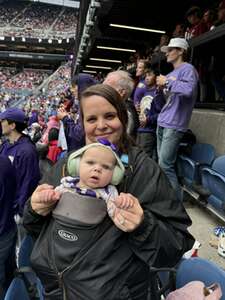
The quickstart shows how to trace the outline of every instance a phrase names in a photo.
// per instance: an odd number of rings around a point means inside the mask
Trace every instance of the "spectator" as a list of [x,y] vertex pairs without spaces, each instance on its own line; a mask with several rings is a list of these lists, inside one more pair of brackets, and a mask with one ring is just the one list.
[[215,26],[218,26],[225,23],[225,0],[224,0],[220,2],[218,8],[217,20],[215,22]]
[[197,72],[193,66],[185,61],[187,56],[188,44],[184,38],[172,38],[168,46],[164,46],[161,50],[166,52],[167,61],[173,65],[174,70],[166,76],[161,75],[157,77],[157,84],[160,89],[163,89],[166,100],[166,103],[158,117],[157,140],[157,149],[159,160],[159,164],[168,177],[180,200],[182,200],[182,193],[180,185],[179,185],[175,170],[175,165],[179,144],[185,131],[188,129],[188,124],[190,120],[193,108],[196,100],[198,88],[198,76]]
[[43,143],[48,144],[49,140],[48,142],[48,135],[51,128],[55,128],[59,129],[60,123],[59,125],[59,120],[57,116],[54,115],[49,117],[49,121],[48,121],[46,130],[45,130],[41,140]]
[[130,98],[131,95],[134,87],[134,83],[128,72],[120,70],[116,71],[115,71],[108,73],[103,83],[106,84],[110,85],[112,87],[119,93],[127,108],[128,118],[127,133],[134,138],[136,138],[137,130],[139,123],[137,112],[134,105],[132,100]]
[[48,138],[49,144],[48,142],[49,148],[49,149],[47,157],[50,160],[54,163],[57,161],[59,155],[62,151],[62,148],[57,146],[58,142],[59,130],[56,128],[51,128],[48,134]]
[[201,12],[200,8],[196,6],[192,6],[186,13],[186,15],[185,15],[190,25],[191,26],[187,28],[185,33],[185,37],[187,40],[200,35],[201,34],[207,31],[208,31],[207,25],[202,20]]
[[36,146],[37,151],[39,159],[39,166],[40,170],[41,178],[45,175],[49,173],[51,171],[53,164],[53,162],[47,158],[48,153],[49,149],[49,146],[47,144],[37,143]]
[[140,127],[138,128],[137,143],[148,155],[151,158],[157,160],[156,137],[157,117],[165,103],[165,100],[162,92],[157,92],[156,81],[156,75],[154,71],[150,69],[146,70],[145,80],[146,90],[140,103],[140,113],[139,115]]
[[[60,119],[63,123],[64,129],[67,142],[68,150],[69,151],[73,150],[78,149],[84,145],[84,138],[82,126],[81,126],[79,118],[79,112],[78,110],[78,115],[76,120],[73,119],[70,114],[66,111],[64,107],[60,107],[57,114],[59,121]],[[72,83],[74,87],[74,92],[75,96],[78,100],[79,102],[79,98],[82,92],[88,87],[92,85],[96,84],[96,81],[91,75],[87,74],[78,74],[72,79]]]
[[0,164],[1,168],[0,177],[0,237],[0,299],[4,299],[5,292],[13,277],[16,266],[15,254],[16,234],[16,225],[14,219],[14,204],[16,193],[16,182],[15,171],[9,159],[4,156],[0,156]]
[[0,120],[2,127],[2,133],[6,139],[0,147],[0,154],[9,157],[15,169],[16,180],[17,184],[16,192],[15,209],[15,213],[21,216],[23,215],[23,210],[25,203],[32,193],[36,187],[40,178],[40,174],[39,170],[37,153],[34,145],[31,141],[29,137],[23,134],[23,130],[27,127],[27,118],[22,110],[15,108],[10,108],[0,114]]
[[180,23],[176,24],[176,25],[172,35],[174,37],[172,38],[176,38],[178,37],[183,38],[185,34],[185,25],[181,23]]
[[161,47],[166,46],[168,43],[169,39],[168,35],[164,34],[163,34],[160,39],[160,41],[159,45],[156,46],[152,55],[150,63],[152,69],[159,75],[159,74],[163,74],[164,75],[168,73],[172,70],[171,66],[172,65],[167,63],[165,53],[164,54],[161,50]]
[[213,29],[215,26],[214,27],[215,19],[215,13],[213,9],[205,9],[204,14],[203,12],[202,22],[204,22],[206,24],[208,31]]
[[[69,263],[64,260],[65,247],[57,250],[60,256],[56,256],[54,245],[57,239],[63,239],[64,234],[58,235],[56,230],[54,235],[50,234],[50,229],[57,229],[56,219],[49,223],[51,213],[60,197],[59,193],[55,191],[53,186],[46,184],[40,185],[33,194],[25,210],[24,224],[29,232],[38,239],[35,244],[31,257],[33,267],[45,287],[45,296],[49,299],[62,299],[65,294],[68,299],[76,298],[94,300],[129,298],[139,300],[147,300],[149,287],[149,266],[159,267],[174,266],[186,251],[192,247],[194,241],[187,229],[191,222],[184,209],[183,204],[177,201],[176,196],[166,177],[159,167],[139,149],[133,146],[126,132],[126,125],[128,119],[125,104],[121,100],[119,94],[110,86],[102,84],[92,86],[85,90],[80,101],[80,105],[86,143],[88,144],[96,142],[98,138],[106,138],[112,143],[116,145],[119,151],[123,155],[127,171],[125,178],[119,187],[119,192],[128,193],[133,205],[129,210],[123,209],[116,209],[112,222],[107,215],[102,222],[93,228],[93,234],[83,246],[82,243],[90,231],[78,226],[76,236],[71,236],[71,241],[74,245]],[[62,170],[54,168],[49,183],[54,182],[59,186]]]
[[31,128],[31,132],[30,130],[29,134],[33,143],[35,144],[40,140],[42,136],[41,127],[39,124],[40,123],[35,123],[37,122],[33,123],[32,122]]
[[137,112],[139,112],[139,108],[140,102],[146,89],[144,77],[145,77],[145,72],[148,67],[149,63],[148,61],[140,59],[137,64],[136,73],[136,77],[138,77],[139,81],[136,87],[134,92],[134,96],[133,98],[134,104],[136,108]]

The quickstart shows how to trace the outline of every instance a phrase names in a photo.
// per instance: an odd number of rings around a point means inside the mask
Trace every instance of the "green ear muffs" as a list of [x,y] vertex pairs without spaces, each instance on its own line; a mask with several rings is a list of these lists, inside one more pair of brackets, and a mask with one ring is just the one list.
[[125,169],[121,161],[115,152],[108,146],[106,146],[100,143],[93,143],[88,145],[87,145],[76,151],[71,154],[70,155],[67,162],[67,169],[70,176],[74,177],[79,176],[79,170],[80,160],[83,153],[88,149],[95,146],[101,146],[106,148],[110,150],[114,155],[116,159],[117,163],[114,169],[114,170],[111,182],[112,185],[118,185],[121,181],[122,180],[124,175]]

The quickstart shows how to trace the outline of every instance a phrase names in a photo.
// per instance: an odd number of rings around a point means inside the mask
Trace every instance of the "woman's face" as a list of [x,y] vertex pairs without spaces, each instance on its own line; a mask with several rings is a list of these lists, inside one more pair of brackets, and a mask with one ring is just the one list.
[[93,95],[82,99],[83,122],[86,140],[86,144],[89,144],[95,142],[100,138],[104,138],[108,139],[112,143],[117,145],[121,137],[123,130],[123,126],[118,116],[118,114],[114,106],[111,105],[106,99],[102,97],[97,95]]

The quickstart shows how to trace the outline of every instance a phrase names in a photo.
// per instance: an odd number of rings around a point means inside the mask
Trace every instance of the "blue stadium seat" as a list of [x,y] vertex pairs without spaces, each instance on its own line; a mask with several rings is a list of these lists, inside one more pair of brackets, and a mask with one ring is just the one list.
[[177,161],[177,171],[178,177],[182,179],[184,184],[190,187],[192,187],[194,183],[195,184],[201,184],[201,182],[200,171],[203,166],[210,166],[215,158],[216,152],[215,154],[215,149],[212,145],[203,143],[197,143],[192,147],[192,151],[189,157],[183,155],[179,155]]
[[28,293],[24,282],[23,279],[19,278],[14,278],[9,287],[5,296],[4,300],[16,300],[21,299],[26,300],[30,300],[29,294]]
[[222,296],[221,300],[225,300],[225,271],[213,263],[208,260],[197,257],[193,258],[187,259],[181,262],[178,268],[176,278],[176,287],[177,289],[183,287],[183,286],[191,281],[201,281],[207,286],[209,286],[214,283],[218,283],[220,284],[223,296]]
[[24,237],[19,250],[18,261],[18,268],[15,273],[15,277],[11,283],[6,293],[5,300],[15,300],[20,299],[27,300],[36,299],[43,300],[44,298],[43,293],[44,295],[44,290],[39,278],[38,278],[33,270],[32,270],[30,262],[30,257],[34,243],[33,238],[29,235]]
[[18,267],[20,268],[26,266],[30,266],[30,256],[34,243],[34,242],[31,236],[29,235],[26,235],[22,241],[19,251],[18,260]]
[[225,155],[218,157],[213,163],[211,169],[210,167],[206,167],[202,168],[201,172],[202,178],[202,184],[205,189],[209,190],[210,194],[208,198],[208,203],[212,205],[216,210],[224,215],[225,215]]

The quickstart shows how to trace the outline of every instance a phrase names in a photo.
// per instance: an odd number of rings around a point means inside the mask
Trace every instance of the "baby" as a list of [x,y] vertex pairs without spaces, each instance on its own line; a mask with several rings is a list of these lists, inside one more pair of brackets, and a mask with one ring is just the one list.
[[127,209],[133,207],[133,201],[124,192],[118,197],[118,193],[115,185],[119,184],[123,178],[124,172],[124,167],[121,161],[115,151],[115,147],[106,140],[108,145],[102,144],[101,142],[90,144],[71,154],[68,160],[67,168],[69,173],[73,177],[63,177],[60,186],[56,187],[56,190],[62,193],[61,197],[56,207],[53,211],[53,217],[75,224],[83,224],[90,225],[99,224],[105,217],[108,211],[109,216],[112,218],[116,208]]

